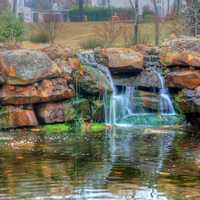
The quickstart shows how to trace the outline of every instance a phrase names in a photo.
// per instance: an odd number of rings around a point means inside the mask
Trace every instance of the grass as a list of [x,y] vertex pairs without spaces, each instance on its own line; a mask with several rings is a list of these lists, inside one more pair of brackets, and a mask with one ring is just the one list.
[[[70,23],[64,23],[60,25],[55,43],[65,45],[63,46],[70,47],[76,49],[80,48],[80,45],[84,43],[86,41],[91,38],[95,38],[96,36],[96,30],[103,28],[104,26],[103,27],[104,22],[86,22],[82,23],[78,22],[74,23],[68,22]],[[153,22],[150,22],[146,23],[140,24],[140,42],[142,43],[154,45],[155,31],[154,24]],[[131,38],[133,34],[133,29],[132,31],[133,24],[131,23],[121,23],[122,29],[124,29],[127,34],[123,34],[123,30],[122,32],[116,40],[113,45],[117,47],[125,46],[125,40],[127,40],[127,38]],[[177,23],[174,21],[169,21],[161,23],[161,42],[165,39],[167,38],[177,30]]]

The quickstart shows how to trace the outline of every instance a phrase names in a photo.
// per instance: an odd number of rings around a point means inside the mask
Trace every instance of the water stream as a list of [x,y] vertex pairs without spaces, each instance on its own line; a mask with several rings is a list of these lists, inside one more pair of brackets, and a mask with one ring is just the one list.
[[[77,55],[83,64],[89,65],[94,67],[104,73],[107,77],[110,83],[110,85],[112,89],[112,93],[111,95],[105,92],[104,97],[105,119],[105,123],[111,125],[125,126],[129,126],[132,124],[128,124],[121,121],[132,116],[133,117],[137,116],[148,115],[148,113],[140,112],[142,113],[136,112],[135,107],[136,107],[134,99],[135,90],[136,90],[134,86],[123,86],[121,90],[118,90],[117,86],[114,83],[112,75],[108,68],[108,67],[105,66],[96,62],[95,56],[93,51],[89,51],[87,52],[83,52]],[[163,77],[159,71],[154,69],[152,69],[153,71],[158,77],[160,81],[161,86],[160,91],[160,114],[163,115],[175,115],[175,111],[167,89],[165,86],[165,82]]]

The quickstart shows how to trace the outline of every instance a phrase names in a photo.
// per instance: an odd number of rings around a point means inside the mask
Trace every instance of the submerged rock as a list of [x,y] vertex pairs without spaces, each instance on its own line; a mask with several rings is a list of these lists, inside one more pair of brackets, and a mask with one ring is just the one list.
[[61,76],[61,70],[55,63],[50,60],[46,54],[39,51],[28,50],[20,49],[22,50],[7,51],[1,52],[0,55],[0,80],[3,80],[6,84],[15,85],[26,85],[34,83],[44,79],[56,77]]
[[19,107],[11,106],[7,106],[0,109],[0,129],[21,128],[19,127],[30,127],[37,126],[38,124],[38,122],[32,107]]
[[46,102],[62,100],[68,99],[74,96],[74,92],[73,91],[69,86],[69,82],[67,78],[55,78],[57,79],[45,80],[44,80],[38,83],[32,84],[34,85],[23,86],[5,85],[0,88],[0,101],[2,105],[10,105],[10,104],[14,105],[33,104],[42,102]]
[[194,89],[199,86],[200,86],[200,72],[196,71],[192,71],[188,70],[189,71],[182,71],[172,72],[167,75],[167,79],[166,79],[168,87],[175,88],[181,88]]
[[133,50],[134,49],[126,48],[105,48],[107,49],[102,49],[97,52],[96,53],[98,62],[99,62],[109,67],[109,68],[113,73],[124,72],[137,72],[143,70],[144,64],[144,58],[142,54]]

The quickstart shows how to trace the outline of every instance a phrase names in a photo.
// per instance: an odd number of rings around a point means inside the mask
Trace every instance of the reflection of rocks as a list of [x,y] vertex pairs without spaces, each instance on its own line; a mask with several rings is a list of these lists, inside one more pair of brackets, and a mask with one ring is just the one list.
[[102,49],[97,52],[97,58],[99,62],[104,64],[104,65],[109,67],[109,69],[115,73],[118,72],[128,72],[141,71],[143,68],[144,61],[143,59],[143,55],[138,52],[134,51],[133,49],[123,48],[108,48],[106,49]]
[[38,124],[37,120],[32,108],[30,107],[25,108],[21,107],[7,106],[0,109],[0,127],[5,129],[8,128],[28,127],[37,126]]

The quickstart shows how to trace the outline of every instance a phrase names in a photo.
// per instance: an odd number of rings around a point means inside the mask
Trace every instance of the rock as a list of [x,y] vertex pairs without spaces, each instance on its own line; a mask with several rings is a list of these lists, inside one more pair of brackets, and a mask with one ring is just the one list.
[[62,100],[68,99],[74,96],[73,90],[69,87],[68,83],[68,79],[64,78],[55,78],[57,79],[45,80],[44,80],[38,83],[32,84],[34,85],[23,86],[5,85],[0,88],[0,100],[1,104],[6,105],[12,104],[13,105],[33,104],[42,102],[46,102]]
[[61,45],[57,45],[53,44],[54,45],[51,45],[42,49],[43,52],[47,54],[50,59],[54,60],[58,59],[67,60],[68,58],[68,53],[70,52],[69,49],[64,49],[66,48]]
[[73,99],[68,101],[62,102],[52,103],[48,103],[40,104],[35,106],[36,113],[38,118],[41,123],[46,123],[48,124],[66,122],[71,122],[77,120],[77,119],[82,120],[87,120],[91,118],[91,110],[89,101],[86,99],[81,99]]
[[190,37],[182,36],[184,37],[174,38],[170,39],[166,41],[162,44],[162,48],[165,48],[171,51],[179,52],[188,51],[200,52],[200,38],[198,37]]
[[200,86],[200,73],[197,71],[183,71],[181,72],[172,72],[167,75],[167,79],[166,80],[168,87],[175,88],[182,88],[193,89],[199,86]]
[[165,42],[162,46],[163,46],[161,50],[161,63],[166,66],[185,66],[200,67],[200,38],[196,37],[179,37],[181,38],[177,38],[171,39]]
[[105,120],[105,114],[103,101],[99,100],[95,100],[97,101],[92,101],[92,120],[96,122],[104,122]]
[[134,85],[138,87],[151,88],[159,88],[163,87],[161,85],[161,81],[158,76],[158,74],[152,71],[145,70],[139,74],[136,78],[134,82]]
[[140,99],[142,106],[143,107],[146,109],[150,111],[159,112],[160,112],[160,95],[155,93],[143,91],[139,90],[139,94],[138,98]]
[[109,81],[105,74],[102,73],[102,72],[95,68],[90,66],[82,65],[80,69],[75,71],[73,74],[73,82],[78,93],[80,93],[87,96],[88,95],[96,96],[97,95],[102,95],[105,91],[110,92],[112,91],[112,89]]
[[41,104],[36,106],[36,112],[38,119],[41,123],[48,124],[66,122],[70,122],[74,121],[76,116],[76,112],[72,104],[60,103],[44,103],[46,104]]
[[57,77],[61,75],[61,69],[53,62],[43,53],[39,51],[27,50],[16,50],[12,51],[5,51],[0,53],[0,75],[4,81],[8,84],[13,85],[26,85],[34,83],[44,79],[50,78]]
[[178,53],[176,52],[167,52],[161,56],[161,63],[166,66],[184,66],[189,67],[189,66],[193,67],[200,68],[200,52],[193,52],[186,51]]
[[27,107],[27,108],[22,107],[6,106],[7,107],[2,107],[0,110],[0,129],[18,128],[23,127],[33,127],[38,125],[38,121],[37,120],[34,112],[32,108],[31,107]]
[[97,60],[102,63],[106,66],[108,66],[110,70],[114,73],[123,72],[137,72],[143,70],[144,60],[143,56],[141,53],[137,52],[132,49],[126,48],[108,48],[106,49],[102,49],[97,52],[96,51]]
[[180,92],[178,96],[176,96],[176,100],[179,106],[179,108],[184,115],[186,115],[188,121],[193,125],[196,127],[200,127],[200,91],[200,87],[199,87],[194,90],[191,90],[185,89],[181,92]]

